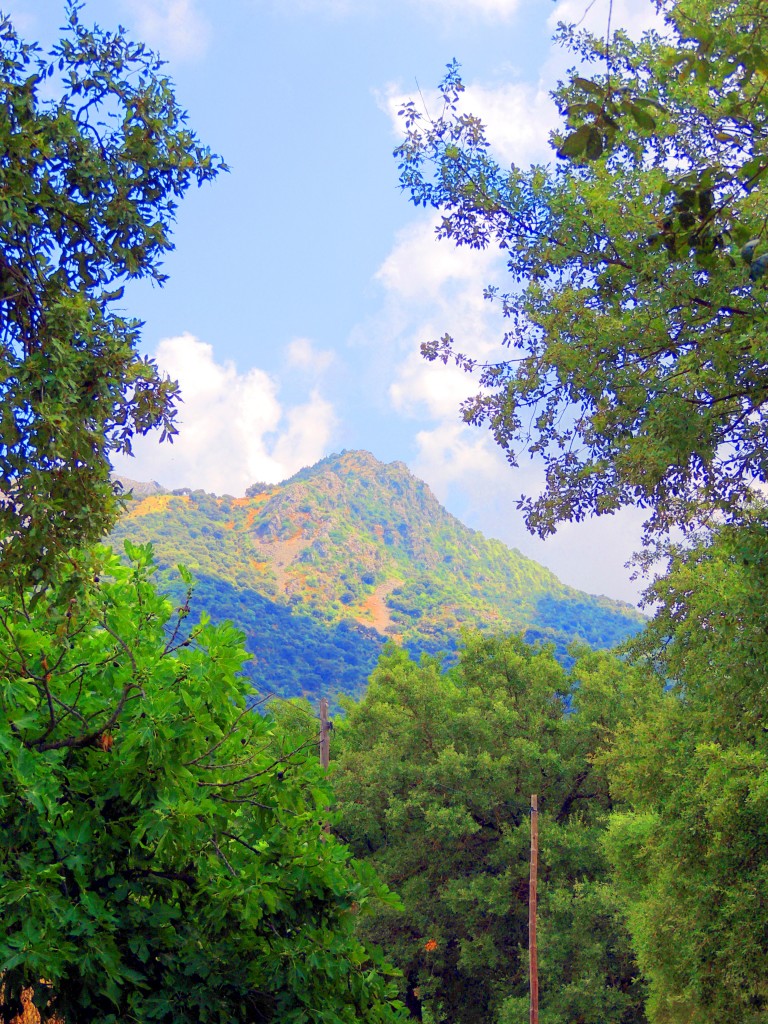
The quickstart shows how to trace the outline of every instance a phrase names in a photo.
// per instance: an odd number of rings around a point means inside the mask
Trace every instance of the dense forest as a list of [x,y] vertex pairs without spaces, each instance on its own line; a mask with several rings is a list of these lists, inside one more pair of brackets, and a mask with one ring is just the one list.
[[[765,292],[768,251],[764,189],[768,163],[768,14],[761,0],[659,0],[667,29],[634,42],[619,29],[596,37],[574,25],[558,34],[581,69],[558,86],[557,163],[528,170],[497,165],[478,120],[462,110],[459,69],[450,65],[436,118],[406,103],[400,180],[415,202],[438,208],[445,241],[501,248],[509,261],[510,293],[488,292],[503,316],[510,359],[480,367],[447,336],[424,345],[426,357],[453,360],[478,377],[478,393],[462,406],[467,422],[487,425],[513,464],[524,449],[545,460],[545,487],[522,501],[531,528],[546,536],[561,522],[632,505],[648,510],[645,557],[658,571],[648,594],[653,618],[616,652],[574,645],[565,664],[553,646],[507,630],[454,629],[454,662],[412,652],[390,635],[363,691],[346,697],[331,732],[331,770],[319,766],[316,709],[300,698],[255,704],[242,631],[196,610],[192,573],[179,569],[182,591],[164,594],[150,545],[126,536],[124,559],[99,542],[117,525],[122,500],[110,481],[110,457],[151,428],[173,435],[176,390],[139,351],[141,326],[120,313],[122,286],[136,277],[158,281],[177,200],[224,168],[190,130],[157,60],[120,30],[89,29],[71,3],[64,37],[48,54],[22,40],[7,17],[0,24],[0,239],[0,394],[0,750],[0,1017],[6,1022],[203,1022],[517,1024],[527,1019],[529,796],[539,799],[541,1024],[758,1024],[768,1016],[768,769],[766,657],[768,569]],[[437,567],[411,581],[405,572],[393,611],[428,610],[429,585],[446,586]],[[235,504],[191,494],[168,509],[208,503],[227,543],[247,543],[226,526]],[[378,581],[374,569],[319,602],[353,608]],[[296,579],[307,587],[313,568],[310,544]],[[273,507],[274,544],[290,542]],[[443,555],[457,558],[459,544],[446,534]],[[266,508],[270,496],[258,487],[248,500]],[[311,470],[297,484],[320,486]]]

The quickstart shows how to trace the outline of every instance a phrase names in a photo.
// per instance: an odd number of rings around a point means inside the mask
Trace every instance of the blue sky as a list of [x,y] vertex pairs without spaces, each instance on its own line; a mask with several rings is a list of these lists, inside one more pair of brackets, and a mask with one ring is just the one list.
[[[482,298],[483,285],[504,281],[503,263],[495,252],[459,252],[434,239],[434,214],[414,209],[399,189],[392,151],[399,141],[396,113],[400,98],[422,94],[427,106],[449,60],[459,60],[467,88],[466,108],[484,118],[499,159],[523,165],[551,160],[547,139],[556,117],[548,94],[568,62],[549,42],[557,20],[578,21],[604,32],[610,0],[87,0],[82,19],[111,27],[119,23],[162,54],[194,131],[229,163],[232,172],[183,201],[166,270],[171,279],[162,290],[138,284],[125,294],[126,311],[145,320],[144,347],[182,387],[181,436],[173,446],[137,442],[136,457],[115,467],[127,476],[239,495],[254,480],[276,482],[335,450],[365,448],[384,461],[403,460],[461,520],[550,566],[563,580],[586,591],[634,600],[639,589],[624,564],[639,544],[641,515],[633,510],[580,525],[568,524],[545,543],[526,534],[515,500],[541,478],[535,463],[512,471],[484,431],[461,424],[458,403],[473,390],[471,380],[456,370],[423,362],[418,343],[449,332],[467,349],[486,356],[497,350],[503,326]],[[0,0],[26,37],[49,42],[64,19],[60,0]],[[636,34],[653,22],[652,0],[613,0],[613,24]]]

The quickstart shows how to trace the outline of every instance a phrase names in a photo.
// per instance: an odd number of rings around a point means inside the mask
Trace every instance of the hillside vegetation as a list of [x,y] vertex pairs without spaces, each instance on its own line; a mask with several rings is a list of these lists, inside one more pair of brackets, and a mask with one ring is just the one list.
[[643,619],[632,607],[604,598],[592,597],[564,585],[547,568],[465,526],[440,505],[428,487],[401,463],[383,464],[368,452],[356,451],[332,455],[277,486],[253,485],[245,498],[210,495],[201,490],[151,494],[134,498],[111,536],[114,543],[151,541],[169,582],[178,563],[186,565],[198,579],[196,603],[216,619],[229,618],[245,631],[254,660],[248,669],[257,687],[289,695],[360,691],[386,639],[396,640],[414,654],[452,651],[461,627],[524,632],[528,640],[553,642],[563,658],[569,643],[578,637],[595,647],[611,647],[639,629]]

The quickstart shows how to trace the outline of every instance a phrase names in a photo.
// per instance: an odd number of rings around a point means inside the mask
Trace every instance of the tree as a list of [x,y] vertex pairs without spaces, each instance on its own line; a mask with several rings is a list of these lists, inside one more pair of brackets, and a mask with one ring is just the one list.
[[[626,671],[607,654],[590,655],[571,681],[548,649],[537,651],[515,636],[497,638],[467,633],[458,666],[444,674],[435,660],[424,657],[419,665],[393,645],[385,651],[361,701],[346,703],[347,715],[337,728],[333,779],[341,835],[402,895],[403,911],[385,906],[361,925],[363,934],[384,946],[403,973],[404,998],[413,1018],[460,1023],[520,1024],[528,1020],[527,941],[531,793],[539,794],[541,813],[542,1018],[554,1023],[643,1022],[643,996],[626,931],[607,885],[607,866],[599,844],[610,802],[605,774],[593,771],[588,756],[607,742],[607,735],[645,686],[643,674]],[[577,693],[583,703],[573,715],[565,709]]]
[[162,378],[154,362],[139,355],[140,323],[117,312],[125,281],[147,277],[162,284],[161,258],[171,247],[169,233],[177,203],[194,180],[199,184],[213,178],[225,165],[195,139],[156,57],[119,31],[88,30],[80,21],[78,0],[67,0],[67,33],[49,54],[20,39],[7,16],[0,21],[0,396],[4,413],[0,419],[0,537],[0,569],[24,566],[27,579],[44,580],[70,547],[99,541],[114,523],[117,505],[109,478],[111,453],[130,451],[132,437],[159,426],[167,439],[174,435],[176,384]]
[[229,625],[199,624],[185,631],[187,604],[176,610],[152,585],[151,549],[128,546],[129,566],[105,549],[80,557],[78,566],[41,594],[0,593],[0,903],[3,925],[0,935],[0,1020],[13,1019],[23,990],[31,988],[44,1019],[74,1021],[251,1022],[384,1022],[398,1020],[389,967],[353,935],[355,923],[376,901],[393,901],[385,887],[322,827],[330,794],[317,763],[314,735],[307,745],[270,719],[250,710],[253,694],[239,672],[246,655],[240,634]]
[[627,503],[650,509],[650,529],[695,523],[717,512],[727,517],[744,501],[754,481],[768,481],[766,282],[768,247],[764,185],[768,162],[768,20],[761,0],[660,0],[666,19],[666,35],[649,33],[637,43],[618,30],[608,41],[561,25],[558,36],[583,66],[602,65],[590,79],[573,72],[554,94],[563,122],[552,140],[560,160],[558,166],[502,169],[494,159],[479,120],[460,111],[462,84],[455,64],[442,84],[443,112],[432,121],[411,102],[403,108],[407,136],[398,150],[402,184],[415,202],[442,211],[437,236],[477,248],[498,244],[513,280],[509,290],[489,285],[485,296],[499,303],[508,323],[502,340],[511,355],[481,366],[458,350],[448,335],[421,346],[428,359],[452,360],[477,375],[481,391],[461,407],[467,423],[487,424],[513,466],[524,453],[544,459],[547,486],[541,495],[520,498],[529,528],[543,536],[553,532],[559,521],[612,512]]
[[627,917],[637,958],[649,985],[648,1014],[654,1024],[703,1024],[714,1019],[744,1024],[764,1019],[768,1008],[768,970],[766,966],[768,879],[768,762],[765,640],[767,627],[765,598],[768,561],[764,511],[754,510],[752,522],[725,527],[687,552],[676,551],[670,571],[653,589],[660,608],[646,635],[638,640],[634,657],[653,663],[665,686],[647,706],[625,722],[605,760],[613,795],[624,807],[611,821],[605,842],[622,908]]
[[[0,19],[0,329],[3,343],[0,370],[0,752],[0,1020],[12,1020],[30,991],[43,1019],[60,1023],[97,1021],[230,1022],[393,1022],[399,1018],[388,966],[354,936],[355,921],[376,901],[394,899],[365,865],[357,864],[323,828],[329,793],[311,750],[285,726],[252,711],[253,694],[240,672],[246,656],[240,635],[230,625],[186,627],[190,594],[177,610],[152,585],[151,549],[126,545],[130,566],[105,549],[89,547],[114,524],[118,504],[109,481],[110,453],[130,450],[132,436],[158,426],[173,436],[175,386],[138,354],[139,324],[114,311],[125,281],[146,276],[162,284],[160,267],[177,201],[193,181],[209,181],[223,166],[192,135],[154,56],[122,34],[85,29],[71,0],[66,35],[47,57],[18,38],[8,19]],[[62,79],[58,99],[46,101],[56,75]]]

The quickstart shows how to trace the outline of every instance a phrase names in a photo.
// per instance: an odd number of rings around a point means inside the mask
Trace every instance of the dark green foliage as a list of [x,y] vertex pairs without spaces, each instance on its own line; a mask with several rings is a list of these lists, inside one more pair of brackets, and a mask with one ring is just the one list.
[[644,620],[633,608],[604,598],[592,598],[561,584],[550,571],[464,526],[441,507],[424,483],[414,478],[400,462],[385,466],[363,451],[329,457],[283,483],[244,499],[220,499],[199,490],[178,495],[156,494],[132,505],[111,536],[153,542],[159,563],[170,569],[183,561],[199,579],[198,599],[217,621],[228,617],[246,632],[248,647],[255,659],[247,670],[259,687],[286,695],[361,691],[386,638],[394,638],[413,654],[455,652],[460,626],[530,630],[531,640],[544,638],[555,643],[560,658],[567,659],[567,646],[577,637],[596,646],[611,646],[635,632]]
[[79,19],[79,3],[67,3],[66,33],[47,55],[18,37],[8,17],[0,21],[0,337],[2,341],[0,443],[0,533],[3,537],[0,570],[23,567],[28,578],[44,580],[71,546],[98,541],[116,520],[117,508],[109,478],[111,452],[130,452],[132,436],[160,427],[164,438],[174,434],[175,383],[162,379],[154,363],[139,355],[140,323],[114,311],[126,280],[148,277],[161,284],[160,259],[171,247],[169,235],[177,203],[192,183],[210,181],[223,166],[190,132],[159,61],[140,44],[129,41],[124,34],[86,28]]
[[251,690],[238,672],[247,654],[234,627],[199,622],[185,635],[169,601],[153,588],[149,551],[133,547],[129,566],[105,550],[78,557],[78,569],[41,595],[0,598],[0,904],[0,977],[8,1012],[22,989],[35,986],[38,1002],[70,1023],[127,1021],[202,1022],[384,1022],[397,1020],[383,960],[361,946],[353,933],[355,920],[375,902],[393,900],[365,865],[354,865],[345,849],[322,830],[330,794],[317,762],[315,734],[301,735],[284,715],[281,724],[247,709]]
[[[175,386],[138,354],[139,324],[114,313],[125,280],[147,276],[161,283],[160,263],[177,202],[192,181],[208,181],[222,166],[189,132],[157,59],[118,32],[87,31],[71,1],[66,36],[47,57],[18,39],[8,19],[0,17],[0,371],[0,922],[0,1018],[13,1021],[30,990],[43,1019],[68,1024],[127,1022],[293,1024],[393,1023],[400,1018],[388,965],[354,936],[355,922],[374,902],[394,900],[366,865],[358,864],[323,828],[330,794],[316,757],[316,739],[252,711],[253,691],[239,671],[247,655],[233,626],[190,621],[188,591],[177,609],[153,587],[150,548],[126,544],[127,565],[106,549],[83,550],[114,524],[118,506],[109,477],[109,453],[130,450],[132,436],[158,426],[172,436]],[[220,504],[200,491],[189,497],[207,515]]]
[[341,833],[401,894],[405,910],[379,913],[364,926],[364,933],[386,946],[402,971],[410,1012],[453,1024],[523,1024],[528,1019],[527,948],[530,794],[539,795],[541,846],[542,1019],[553,1023],[643,1022],[643,986],[635,981],[637,970],[599,843],[611,804],[605,772],[593,768],[592,757],[605,748],[618,722],[644,704],[653,680],[605,654],[584,654],[569,677],[548,650],[536,651],[517,636],[491,637],[467,633],[457,667],[445,673],[428,657],[415,664],[403,650],[387,648],[361,701],[344,703],[348,713],[337,729],[334,783]]
[[551,637],[559,639],[577,637],[594,648],[611,648],[617,646],[627,639],[629,634],[625,622],[616,615],[615,604],[607,599],[579,599],[577,595],[558,596],[546,594],[539,598],[536,608],[535,627],[550,631]]
[[[252,591],[241,589],[221,579],[197,575],[196,580],[195,605],[209,610],[213,622],[235,621],[247,639],[247,648],[251,655],[245,663],[244,672],[260,694],[275,693],[285,697],[302,696],[316,703],[319,697],[338,693],[359,694],[376,663],[384,640],[375,631],[344,620],[332,625],[323,624],[311,616]],[[172,594],[181,595],[180,581],[164,573],[163,584]]]

